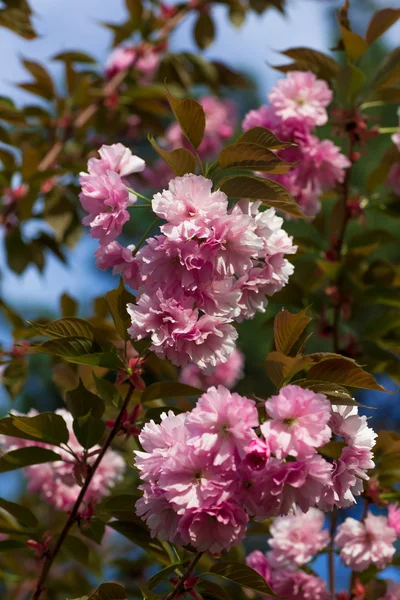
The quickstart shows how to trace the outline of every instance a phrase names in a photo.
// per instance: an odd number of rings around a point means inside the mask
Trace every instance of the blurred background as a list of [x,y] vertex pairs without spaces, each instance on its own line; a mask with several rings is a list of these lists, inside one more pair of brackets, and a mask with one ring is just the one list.
[[[327,53],[336,43],[336,12],[343,3],[335,0],[289,0],[285,17],[272,9],[260,16],[250,13],[241,29],[237,29],[227,20],[224,7],[219,7],[213,11],[217,28],[215,41],[204,53],[207,58],[224,61],[229,66],[248,75],[254,84],[254,90],[241,92],[237,99],[242,117],[249,109],[258,107],[265,99],[266,94],[280,75],[268,65],[283,62],[278,52],[292,46],[307,46]],[[56,77],[61,79],[61,67],[48,59],[58,52],[79,49],[94,56],[102,68],[110,51],[111,33],[100,22],[120,22],[125,16],[124,0],[31,0],[35,25],[40,37],[32,41],[25,41],[7,29],[0,28],[0,96],[11,96],[19,107],[32,101],[32,96],[14,85],[25,78],[26,74],[20,63],[21,56],[43,62]],[[7,268],[1,239],[0,246],[1,298],[25,318],[32,319],[45,316],[56,319],[59,315],[59,298],[65,292],[79,304],[79,316],[84,317],[91,313],[92,301],[117,285],[117,279],[96,269],[94,255],[98,243],[84,234],[75,247],[67,252],[67,263],[63,264],[53,256],[49,256],[42,274],[31,264],[20,277]],[[263,362],[271,344],[271,318],[278,308],[275,304],[268,313],[241,327],[239,344],[246,357],[246,376],[238,386],[240,392],[254,392],[266,398],[270,390],[263,368]],[[34,361],[23,393],[13,405],[7,393],[0,388],[0,415],[5,414],[11,407],[26,411],[33,402],[41,410],[52,409],[60,405],[60,400],[51,382],[45,358]],[[389,395],[366,392],[360,395],[360,401],[377,410],[366,410],[365,414],[373,417],[375,429],[400,427],[400,394]],[[352,1],[351,13],[354,30],[363,32],[374,10],[384,7],[400,8],[400,1]],[[189,18],[176,29],[171,42],[172,50],[198,52],[192,38],[193,21]],[[18,472],[1,476],[0,484],[2,496],[9,499],[17,498],[24,484]],[[384,35],[382,43],[388,47],[394,47],[400,38],[400,21]],[[11,344],[9,324],[0,316],[0,343],[6,347]],[[383,375],[377,378],[388,389],[396,390],[397,386]],[[326,558],[322,557],[317,566],[320,574],[326,578]],[[339,589],[346,584],[348,573],[341,568]],[[137,226],[126,243],[135,243],[135,237],[142,228]],[[391,578],[398,579],[396,569],[387,569]],[[319,340],[315,337],[310,350],[318,349]],[[261,542],[256,538],[252,538],[255,548]],[[391,125],[396,125],[395,108]],[[255,347],[254,338],[256,330],[258,343]]]

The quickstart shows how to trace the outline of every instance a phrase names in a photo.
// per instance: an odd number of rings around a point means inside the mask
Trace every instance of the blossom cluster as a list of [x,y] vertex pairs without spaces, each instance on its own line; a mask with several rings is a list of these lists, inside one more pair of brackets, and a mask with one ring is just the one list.
[[228,210],[228,198],[221,190],[212,191],[212,181],[201,176],[187,174],[170,181],[168,189],[154,195],[151,205],[155,214],[167,222],[160,228],[161,234],[147,240],[135,257],[138,274],[133,286],[137,291],[137,303],[127,306],[133,321],[128,333],[135,339],[151,338],[150,349],[161,358],[169,358],[174,364],[183,365],[190,361],[203,369],[214,369],[219,361],[225,363],[235,346],[237,332],[232,323],[253,317],[256,312],[264,312],[268,297],[284,286],[294,269],[284,256],[296,251],[291,239],[282,228],[283,219],[275,215],[274,208],[260,212],[260,202],[241,201]]
[[243,354],[235,347],[226,362],[218,362],[213,373],[208,375],[194,363],[189,363],[182,368],[180,375],[180,381],[185,384],[201,389],[205,389],[212,386],[222,385],[229,389],[233,388],[243,376],[244,358]]
[[88,173],[80,173],[81,192],[79,196],[83,208],[88,214],[83,220],[83,224],[90,226],[90,236],[98,238],[101,245],[106,245],[112,242],[121,234],[123,226],[129,219],[128,207],[134,204],[138,198],[128,190],[126,178],[133,173],[141,172],[145,167],[145,162],[137,156],[133,155],[129,149],[119,143],[110,146],[104,145],[99,151],[100,159],[92,158],[88,160]]
[[134,69],[136,74],[137,80],[142,85],[150,83],[156,70],[158,69],[161,57],[161,53],[165,48],[161,45],[140,44],[138,45],[128,44],[130,45],[121,45],[115,48],[108,57],[105,66],[105,74],[107,78],[111,78],[121,71],[128,69]]
[[[137,512],[147,522],[153,536],[182,545],[190,544],[200,551],[207,550],[218,553],[243,540],[247,521],[252,517],[258,520],[290,514],[297,507],[305,513],[316,506],[328,510],[342,503],[341,492],[346,486],[335,474],[335,467],[318,453],[318,449],[332,439],[333,429],[355,448],[355,444],[374,445],[375,434],[366,426],[364,417],[358,416],[355,409],[332,407],[326,396],[289,384],[265,402],[266,420],[260,425],[257,409],[254,401],[229,391],[222,386],[209,388],[200,398],[192,411],[174,416],[172,412],[163,414],[159,426],[151,420],[143,429],[139,437],[143,450],[136,453],[136,464],[143,482],[143,497],[137,502]],[[294,524],[276,521],[272,554],[275,565],[286,568],[289,560],[291,567],[326,545],[326,534],[320,531],[323,521],[312,512],[310,516],[304,516],[297,528]],[[368,465],[350,462],[346,467],[348,474],[346,479],[348,500],[362,489],[362,478],[368,477],[363,469],[371,467],[371,459]],[[316,534],[305,540],[304,527]],[[292,541],[298,536],[298,545],[303,545],[302,554]],[[285,535],[290,537],[286,545],[281,542]],[[261,438],[255,431],[260,426]]]
[[346,168],[350,167],[350,161],[331,140],[321,140],[312,133],[315,127],[326,124],[328,120],[326,107],[331,103],[333,95],[325,81],[319,80],[310,72],[291,71],[284,79],[278,81],[268,95],[269,105],[262,105],[259,109],[250,111],[245,117],[243,124],[244,130],[259,126],[268,128],[283,141],[293,142],[297,144],[279,152],[280,156],[288,162],[298,163],[289,173],[282,175],[275,175],[274,178],[288,189],[298,203],[305,215],[314,217],[320,209],[320,194],[333,188],[338,183],[343,182]]
[[[61,447],[56,448],[45,443],[1,436],[0,441],[0,446],[6,446],[8,452],[23,447],[41,447],[56,451],[60,456],[60,460],[29,466],[23,469],[27,482],[27,488],[30,493],[39,493],[43,500],[58,510],[67,511],[71,510],[80,492],[82,483],[87,474],[87,467],[93,464],[101,447],[97,445],[91,448],[88,456],[79,443],[73,431],[73,416],[64,409],[57,409],[54,414],[60,415],[66,423],[69,432],[68,449]],[[126,464],[123,458],[115,451],[108,449],[93,476],[85,496],[83,514],[87,511],[89,515],[92,506],[109,493],[110,489],[123,479]],[[39,413],[33,408],[26,416],[33,417]]]

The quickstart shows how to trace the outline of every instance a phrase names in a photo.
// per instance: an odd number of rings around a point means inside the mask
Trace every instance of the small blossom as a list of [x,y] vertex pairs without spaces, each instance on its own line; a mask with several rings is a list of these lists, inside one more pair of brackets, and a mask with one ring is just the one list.
[[271,418],[261,425],[262,432],[270,446],[271,450],[279,458],[289,455],[296,456],[306,456],[315,452],[316,448],[328,442],[331,436],[331,430],[328,424],[331,414],[331,405],[326,396],[295,385],[288,385],[281,389],[279,395],[273,396],[266,402],[266,411]]
[[388,522],[389,526],[393,528],[398,536],[400,536],[400,507],[396,504],[390,504],[388,507]]
[[248,467],[252,470],[257,471],[264,469],[268,460],[270,456],[270,449],[267,443],[261,439],[257,437],[250,443],[246,451],[245,462]]
[[274,571],[271,584],[275,593],[282,597],[292,600],[329,600],[330,596],[327,589],[325,581],[315,575],[311,575],[300,570],[295,572],[285,569]]
[[382,569],[390,562],[395,552],[395,548],[393,544],[397,536],[395,531],[389,526],[387,518],[382,516],[376,516],[369,512],[364,522],[360,522],[352,518],[347,518],[338,528],[335,541],[340,549],[340,555],[344,563],[355,571],[359,572],[365,570],[372,564]]
[[256,550],[247,555],[246,560],[246,564],[258,573],[265,579],[267,583],[270,583],[272,572],[271,567],[265,554],[260,551]]

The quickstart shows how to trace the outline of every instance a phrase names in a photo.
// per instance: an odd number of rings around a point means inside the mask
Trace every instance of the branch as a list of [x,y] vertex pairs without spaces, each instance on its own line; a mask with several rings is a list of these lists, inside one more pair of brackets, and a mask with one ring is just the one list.
[[191,575],[196,565],[202,556],[204,552],[198,552],[193,559],[183,574],[180,578],[174,589],[169,593],[165,600],[172,600],[178,597],[181,593],[185,591],[185,587],[184,585],[187,580]]
[[90,467],[87,477],[76,500],[71,512],[57,541],[53,549],[49,552],[44,561],[41,573],[37,582],[36,588],[31,600],[38,600],[43,592],[46,580],[53,563],[59,552],[70,530],[78,519],[79,510],[93,477],[103,458],[120,429],[122,421],[123,415],[128,405],[134,390],[134,388],[131,384],[125,398],[122,406],[112,429],[94,464]]

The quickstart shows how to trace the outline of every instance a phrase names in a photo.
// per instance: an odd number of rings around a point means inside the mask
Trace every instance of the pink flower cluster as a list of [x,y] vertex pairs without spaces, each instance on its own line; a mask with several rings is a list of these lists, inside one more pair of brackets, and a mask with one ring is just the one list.
[[388,580],[387,585],[387,590],[384,596],[378,600],[400,600],[400,583],[397,583],[391,580]]
[[[78,462],[67,450],[61,447],[59,448],[39,442],[25,440],[17,438],[11,438],[3,436],[0,443],[9,451],[19,448],[37,446],[53,450],[62,457],[60,461],[46,463],[30,466],[23,469],[27,482],[27,488],[30,493],[39,493],[43,500],[58,510],[70,511],[80,492],[82,479],[85,475],[85,468],[82,462]],[[105,454],[93,477],[85,496],[84,505],[88,507],[94,504],[109,493],[110,489],[123,479],[126,465],[124,459],[117,453],[109,448]],[[84,452],[73,431],[73,419],[71,414],[62,408],[54,412],[65,419],[69,433],[68,447],[82,460]],[[94,446],[90,451],[90,455],[87,459],[87,464],[93,464],[101,446]],[[31,417],[38,414],[36,410],[32,410],[26,415]]]
[[[212,387],[200,397],[193,411],[176,416],[163,414],[160,426],[150,421],[139,436],[144,452],[137,452],[136,465],[144,482],[142,489],[144,494],[137,504],[137,513],[146,520],[153,535],[180,545],[190,544],[198,550],[216,553],[229,548],[244,537],[246,523],[250,517],[260,520],[290,513],[298,506],[305,513],[314,507],[323,505],[327,511],[334,506],[333,498],[337,492],[333,478],[333,465],[317,453],[317,448],[329,441],[332,431],[329,424],[333,414],[330,403],[325,396],[290,384],[266,402],[267,420],[260,426],[263,438],[256,435],[255,428],[260,427],[255,401],[231,393],[224,387]],[[287,520],[277,520],[273,530],[271,559],[277,567],[298,565],[327,544],[326,532],[322,531],[323,517],[319,511],[312,511],[310,515],[297,514]],[[357,428],[353,422],[348,428],[344,417],[342,431],[361,443],[368,435],[361,416]]]
[[271,563],[270,559],[260,551],[256,550],[249,554],[246,559],[246,564],[260,574],[267,582],[275,593],[284,598],[290,598],[290,600],[329,600],[330,596],[327,589],[326,584],[322,579],[314,575],[309,574],[302,570],[296,570],[292,568],[283,568]]
[[212,386],[222,385],[229,389],[233,388],[243,376],[244,356],[236,347],[225,362],[218,362],[214,372],[209,375],[204,374],[202,370],[197,365],[190,363],[183,367],[180,374],[180,381],[188,385],[201,389],[205,389]]
[[[221,99],[214,96],[204,96],[198,99],[204,110],[206,118],[206,124],[203,139],[198,149],[200,157],[204,160],[209,160],[215,158],[222,148],[224,142],[233,135],[237,118],[237,113],[235,104],[231,100]],[[149,186],[153,188],[158,188],[167,186],[169,180],[173,177],[173,173],[170,167],[161,159],[154,162],[151,167],[145,168],[144,177]],[[185,148],[192,149],[181,129],[178,123],[173,123],[167,129],[165,133],[164,148],[170,151],[180,148]]]
[[395,552],[395,548],[393,544],[397,538],[396,531],[389,525],[388,518],[384,516],[376,516],[369,512],[363,523],[352,518],[347,518],[338,528],[335,541],[340,550],[340,556],[344,563],[355,571],[363,571],[373,564],[380,569],[384,568],[390,563]]
[[323,192],[330,190],[344,179],[344,170],[350,166],[350,162],[330,140],[321,140],[311,133],[316,126],[324,125],[328,119],[326,108],[332,100],[333,94],[324,81],[318,79],[310,72],[300,72],[294,71],[288,73],[286,78],[279,81],[268,95],[269,105],[262,105],[259,109],[250,111],[243,120],[243,129],[247,130],[253,127],[260,126],[268,128],[283,141],[292,141],[297,145],[278,152],[280,156],[288,162],[299,163],[287,174],[273,176],[276,180],[288,189],[306,215],[315,216],[320,209],[319,198]]
[[160,52],[163,48],[143,44],[138,46],[130,45],[117,47],[112,51],[107,60],[105,66],[105,74],[107,78],[111,78],[121,71],[132,68],[134,68],[137,75],[138,82],[142,84],[147,84],[151,82],[153,76],[159,65],[161,56]]
[[83,220],[83,224],[91,227],[90,236],[99,239],[101,245],[105,245],[115,240],[121,233],[123,226],[129,219],[129,213],[127,208],[136,202],[137,197],[129,192],[124,179],[133,173],[141,172],[145,167],[144,161],[137,156],[133,155],[129,149],[119,143],[109,146],[103,145],[99,151],[100,159],[92,158],[88,160],[88,173],[80,173],[81,192],[79,196],[82,206],[88,214]]
[[264,312],[268,297],[285,286],[294,268],[284,257],[296,251],[291,239],[282,228],[283,220],[271,209],[261,212],[259,208],[261,203],[241,202],[228,211],[228,197],[221,191],[212,191],[212,182],[201,176],[188,174],[170,181],[168,189],[154,195],[152,203],[153,212],[168,223],[161,226],[161,235],[147,239],[146,245],[138,252],[133,263],[118,268],[138,271],[137,281],[129,282],[137,291],[137,303],[128,307],[133,322],[129,332],[134,339],[150,338],[150,349],[162,358],[167,358],[179,366],[191,362],[204,370],[215,369],[218,363],[225,363],[235,347],[237,332],[232,323],[253,317],[256,312]]

